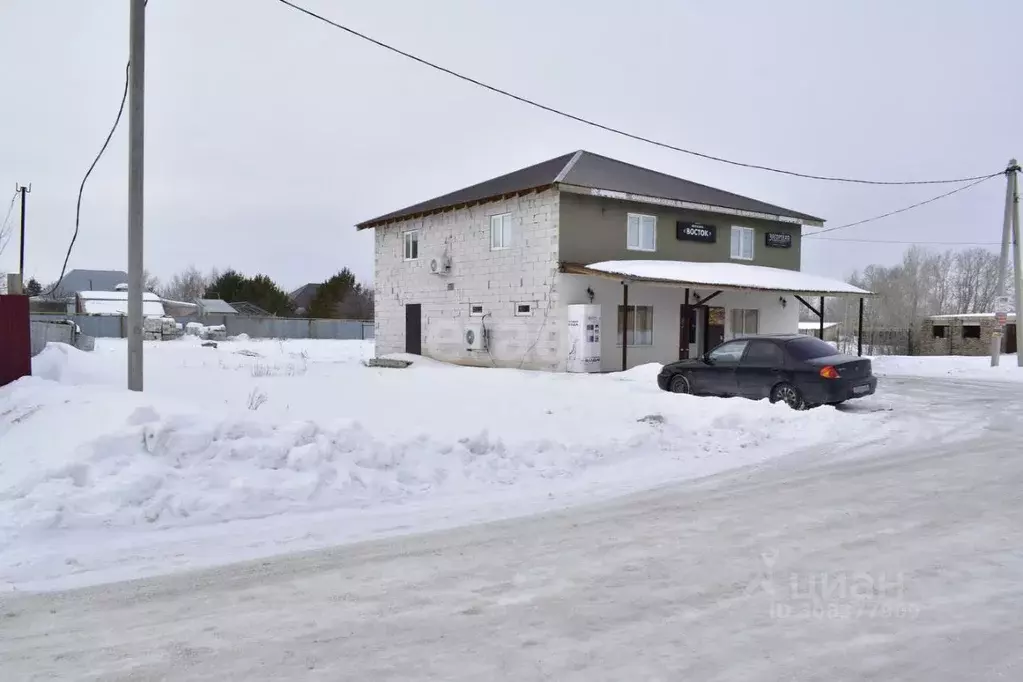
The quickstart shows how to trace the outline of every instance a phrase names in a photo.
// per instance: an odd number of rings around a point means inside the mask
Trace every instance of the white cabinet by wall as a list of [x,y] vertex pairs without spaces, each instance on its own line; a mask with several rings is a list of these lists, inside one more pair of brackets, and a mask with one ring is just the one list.
[[567,306],[567,322],[568,352],[566,369],[570,372],[599,372],[601,368],[601,306],[590,304],[574,304]]

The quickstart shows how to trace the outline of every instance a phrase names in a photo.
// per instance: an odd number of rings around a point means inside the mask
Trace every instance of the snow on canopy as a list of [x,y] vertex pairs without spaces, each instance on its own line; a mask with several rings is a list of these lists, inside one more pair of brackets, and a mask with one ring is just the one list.
[[690,285],[814,294],[871,295],[870,292],[842,281],[798,271],[761,266],[732,263],[649,260],[621,260],[600,262],[588,265],[587,269],[634,279]]

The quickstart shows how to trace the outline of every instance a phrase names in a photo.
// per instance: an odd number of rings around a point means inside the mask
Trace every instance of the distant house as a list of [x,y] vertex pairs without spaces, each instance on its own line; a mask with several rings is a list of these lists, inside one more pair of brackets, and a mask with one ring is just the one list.
[[[79,291],[74,296],[73,309],[68,312],[81,314],[96,315],[127,316],[128,312],[128,291],[111,290],[109,291]],[[146,317],[165,317],[166,313],[163,302],[158,295],[144,291],[142,315]]]
[[75,269],[66,273],[55,292],[55,297],[70,297],[81,291],[115,291],[119,285],[128,282],[128,274],[124,271]]
[[[799,333],[812,336],[819,336],[820,328],[820,323],[816,321],[799,321],[798,328]],[[824,334],[824,340],[831,341],[838,341],[839,338],[840,326],[838,322],[826,322],[823,324]]]
[[196,299],[195,303],[198,305],[198,315],[238,315],[239,311],[234,308],[230,303],[220,299]]
[[238,314],[253,317],[273,317],[276,316],[264,309],[252,303],[246,302],[232,302],[230,305],[236,310]]
[[290,293],[289,297],[294,307],[295,313],[299,315],[304,315],[308,310],[320,286],[318,283],[308,283]]

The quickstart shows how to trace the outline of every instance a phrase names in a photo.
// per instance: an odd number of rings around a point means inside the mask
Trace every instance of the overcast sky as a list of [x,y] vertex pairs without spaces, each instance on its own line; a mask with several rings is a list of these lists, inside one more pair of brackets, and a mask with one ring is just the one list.
[[[355,222],[536,162],[581,148],[820,216],[833,226],[881,213],[945,191],[949,186],[876,188],[802,180],[715,164],[587,128],[468,85],[348,36],[271,0],[151,0],[148,11],[146,73],[146,266],[164,279],[189,264],[267,273],[287,288],[322,279],[346,265],[364,279],[372,278],[372,234],[354,231]],[[806,172],[884,179],[942,178],[995,172],[1023,150],[1019,132],[1023,98],[1018,39],[1023,13],[1020,0],[884,0],[849,2],[732,0],[728,2],[483,0],[383,1],[300,0],[308,7],[423,57],[543,102],[654,138],[713,154]],[[128,47],[128,0],[1,0],[0,5],[0,194],[0,219],[16,182],[32,183],[28,215],[27,272],[46,282],[56,277],[73,230],[76,189],[117,111]],[[846,239],[998,241],[1005,182],[998,178],[941,202],[886,220],[829,234]],[[126,262],[127,120],[85,189],[80,235],[69,268],[124,269]],[[805,241],[803,269],[839,277],[869,263],[897,261],[904,246],[840,241]],[[16,239],[0,257],[0,271],[17,269]]]

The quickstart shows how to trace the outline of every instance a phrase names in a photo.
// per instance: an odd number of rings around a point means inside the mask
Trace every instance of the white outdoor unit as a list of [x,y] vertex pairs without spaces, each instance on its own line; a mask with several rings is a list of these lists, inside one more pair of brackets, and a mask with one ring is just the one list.
[[467,323],[463,331],[463,341],[467,350],[486,350],[486,345],[485,332],[482,322],[472,322]]
[[567,325],[568,347],[567,370],[571,372],[599,372],[601,368],[601,306],[592,304],[576,304],[567,306]]
[[432,258],[431,258],[428,264],[430,273],[436,275],[445,276],[451,274],[451,260],[445,253]]

